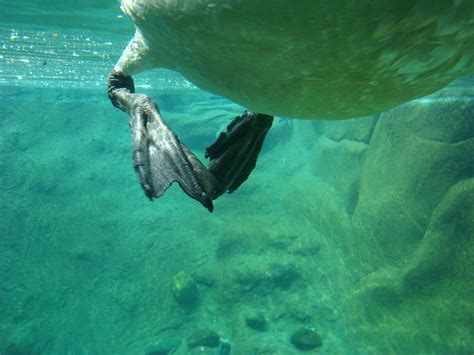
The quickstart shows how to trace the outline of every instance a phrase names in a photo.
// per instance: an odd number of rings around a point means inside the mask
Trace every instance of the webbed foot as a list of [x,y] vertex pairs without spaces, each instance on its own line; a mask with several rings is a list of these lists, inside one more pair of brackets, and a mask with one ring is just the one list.
[[129,114],[131,118],[130,123],[132,131],[133,155],[134,168],[139,178],[142,188],[150,199],[160,197],[174,181],[178,182],[181,188],[191,197],[197,200],[212,213],[213,207],[212,200],[221,194],[223,190],[219,183],[203,164],[199,160],[178,138],[166,124],[160,114],[158,108],[151,98],[145,95],[134,94],[133,79],[118,72],[113,71],[109,78],[109,96],[113,104]]
[[173,182],[177,181],[182,189],[191,197],[199,201],[212,213],[213,207],[212,200],[216,198],[221,187],[214,177],[192,152],[183,144],[179,140],[175,134],[166,124],[161,117],[155,104],[146,95],[139,95],[136,100],[136,107],[131,116],[134,167],[144,191],[149,198],[160,197]]
[[262,147],[265,137],[273,122],[273,117],[268,115],[247,111],[243,115],[237,117],[230,123],[225,132],[221,132],[216,141],[206,148],[206,158],[210,158],[209,170],[219,182],[224,190],[230,193],[234,191],[246,180],[253,169],[255,168],[258,155]]

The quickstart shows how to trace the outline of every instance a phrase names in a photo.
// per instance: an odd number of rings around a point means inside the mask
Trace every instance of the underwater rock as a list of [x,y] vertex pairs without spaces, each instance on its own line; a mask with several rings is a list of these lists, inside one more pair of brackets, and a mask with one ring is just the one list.
[[186,342],[189,348],[193,348],[195,347],[202,346],[214,348],[220,345],[220,336],[216,332],[209,330],[201,330],[188,337],[187,342]]
[[291,336],[290,341],[297,349],[305,351],[314,349],[322,345],[322,340],[320,336],[314,331],[310,329],[306,328],[301,328],[294,332]]
[[[371,123],[362,119],[343,121],[314,121],[318,139],[311,138],[314,143],[314,155],[308,160],[318,181],[313,181],[310,189],[306,177],[296,176],[287,182],[282,194],[286,209],[292,216],[311,221],[314,230],[322,235],[319,270],[330,270],[323,258],[344,260],[344,265],[331,272],[331,278],[341,277],[341,270],[349,270],[360,280],[349,294],[349,300],[344,311],[331,305],[332,311],[316,308],[311,310],[312,319],[301,318],[302,324],[310,324],[314,320],[331,322],[338,321],[347,329],[351,329],[350,342],[354,348],[365,349],[370,343],[376,353],[467,353],[471,343],[464,336],[470,332],[474,298],[470,295],[474,269],[472,265],[474,225],[473,211],[474,201],[474,160],[474,79],[468,85],[456,84],[430,97],[415,101],[381,114],[379,119]],[[416,337],[417,333],[431,335],[420,339]],[[355,130],[359,132],[356,137],[349,134]],[[350,282],[340,281],[345,288]],[[300,147],[307,141],[298,142]]]
[[331,185],[342,200],[345,206],[345,211],[351,214],[356,205],[360,182],[360,174],[365,162],[367,152],[369,145],[363,142],[348,140],[335,141],[323,136],[318,139],[318,144],[314,147],[311,158],[311,164],[314,174],[320,177]]
[[178,339],[167,339],[169,340],[164,340],[160,342],[145,354],[149,355],[166,355],[170,354],[174,351],[181,345],[181,341]]
[[196,283],[188,274],[183,271],[181,271],[171,279],[171,291],[174,297],[180,304],[185,305],[193,305],[197,303],[199,296],[198,289]]
[[221,344],[220,349],[219,347],[218,355],[230,355],[231,350],[231,346],[230,343],[226,342],[227,341],[222,341]]
[[[457,183],[449,189],[433,212],[425,236],[406,267],[403,278],[403,285],[409,294],[421,292],[434,291],[446,281],[451,285],[465,285],[472,284],[474,277],[473,263],[474,249],[473,237],[474,233],[474,177]],[[465,298],[460,295],[466,291],[465,299],[473,299],[466,294],[472,293],[472,286],[465,288],[459,287],[455,295],[449,297],[455,309],[455,298],[459,297],[460,302]]]
[[245,322],[248,327],[254,330],[259,331],[263,331],[267,330],[268,325],[266,320],[262,312],[256,310],[250,309],[244,314],[244,316]]
[[429,223],[432,213],[450,187],[460,181],[472,176],[474,169],[474,161],[472,157],[474,130],[474,121],[472,117],[474,111],[473,88],[448,88],[422,100],[416,100],[383,113],[377,123],[370,142],[360,181],[360,192],[353,218],[354,224],[367,236],[364,240],[354,239],[358,245],[349,245],[353,250],[357,250],[356,257],[369,260],[373,267],[384,267],[387,263],[395,264],[411,253],[422,240]]

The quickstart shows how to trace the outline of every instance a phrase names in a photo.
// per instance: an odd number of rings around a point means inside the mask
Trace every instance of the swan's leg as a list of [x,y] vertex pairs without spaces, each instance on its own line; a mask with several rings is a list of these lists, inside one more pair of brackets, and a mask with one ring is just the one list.
[[[108,93],[113,105],[129,114],[132,131],[134,166],[142,187],[149,198],[160,197],[175,180],[188,195],[202,203],[210,211],[214,210],[212,201],[226,191],[233,192],[246,180],[254,167],[265,136],[273,120],[270,116],[248,112],[236,118],[211,146],[206,149],[206,156],[210,158],[209,171],[177,137],[163,120],[157,106],[149,96],[135,93],[132,74],[157,66],[156,53],[152,55],[149,46],[138,29],[109,76]],[[167,64],[160,61],[161,67]]]
[[265,137],[273,121],[273,117],[248,111],[233,120],[225,132],[221,133],[215,142],[206,149],[206,157],[210,158],[209,171],[196,157],[176,136],[163,120],[156,105],[150,97],[146,95],[134,93],[133,79],[114,70],[109,76],[108,89],[109,96],[114,106],[128,113],[131,118],[130,123],[132,130],[134,167],[139,178],[142,187],[149,198],[160,197],[173,182],[177,181],[183,190],[191,197],[202,203],[210,211],[214,210],[212,201],[226,191],[233,192],[245,181],[254,168]]
[[188,148],[184,145],[164,122],[156,105],[148,95],[134,94],[134,86],[132,78],[114,70],[109,76],[108,87],[108,93],[113,105],[129,114],[131,118],[130,123],[132,131],[134,168],[139,178],[142,187],[149,198],[160,197],[171,184],[172,182],[177,181],[183,190],[191,197],[199,201],[212,213],[213,207],[212,200],[218,197],[224,190],[218,181]]
[[248,177],[250,173],[254,168],[265,137],[273,122],[273,117],[267,115],[246,111],[243,115],[236,117],[227,128],[226,132],[222,132],[219,136],[216,141],[206,148],[206,157],[210,159],[209,170],[215,176],[222,186],[224,190],[230,193],[236,190]]

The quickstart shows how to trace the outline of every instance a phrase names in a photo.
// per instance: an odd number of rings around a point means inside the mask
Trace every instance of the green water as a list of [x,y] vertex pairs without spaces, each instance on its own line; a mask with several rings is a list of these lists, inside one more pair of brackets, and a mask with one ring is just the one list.
[[[188,339],[200,330],[215,331],[234,354],[302,354],[290,341],[292,334],[303,326],[320,334],[323,344],[308,353],[339,354],[472,354],[474,347],[474,80],[466,77],[438,93],[376,116],[339,122],[276,120],[254,172],[240,190],[217,199],[212,215],[175,186],[153,203],[146,199],[136,179],[131,160],[131,143],[127,116],[110,105],[106,93],[106,78],[134,30],[130,22],[121,16],[115,1],[0,1],[0,258],[0,354],[139,354],[168,349],[175,354],[224,354],[225,346],[189,348]],[[243,108],[199,90],[173,72],[158,70],[136,76],[137,90],[155,97],[165,118],[182,139],[198,155]],[[192,291],[180,298],[183,287]]]

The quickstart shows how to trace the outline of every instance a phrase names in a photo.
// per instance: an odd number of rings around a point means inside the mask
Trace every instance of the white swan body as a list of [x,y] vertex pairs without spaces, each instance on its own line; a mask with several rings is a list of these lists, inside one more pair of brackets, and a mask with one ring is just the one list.
[[115,68],[129,74],[155,67],[165,67],[175,69],[199,87],[232,100],[257,112],[303,118],[346,118],[379,112],[412,99],[427,95],[441,88],[457,77],[474,71],[474,0],[399,0],[395,1],[387,0],[232,0],[222,1],[200,0],[122,0],[122,9],[134,22],[138,28],[136,36]]

